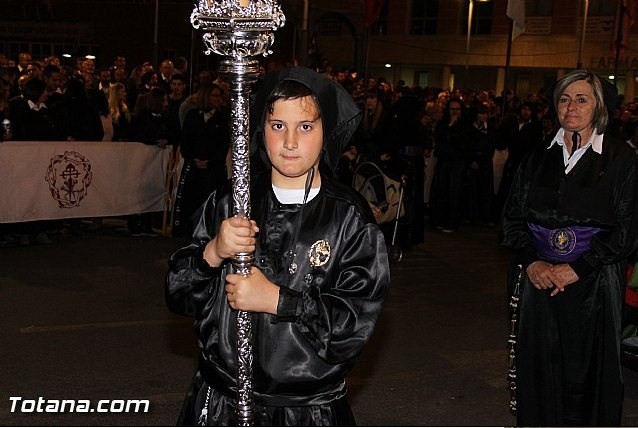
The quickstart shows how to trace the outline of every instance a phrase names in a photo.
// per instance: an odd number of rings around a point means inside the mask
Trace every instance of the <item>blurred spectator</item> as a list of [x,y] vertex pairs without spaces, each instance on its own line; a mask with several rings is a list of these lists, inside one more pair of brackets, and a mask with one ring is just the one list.
[[9,103],[9,95],[10,93],[8,84],[4,83],[3,79],[0,79],[0,142],[8,141],[12,139],[11,122],[12,118]]
[[[139,103],[140,108],[133,119],[132,128],[132,139],[148,145],[156,145],[160,147],[165,147],[167,143],[167,129],[165,119],[165,114],[167,106],[167,98],[165,93],[161,88],[155,87],[150,90],[148,94],[142,94],[144,101]],[[127,217],[130,236],[156,236],[156,234],[152,229],[152,213],[143,213]]]
[[159,74],[157,77],[157,84],[167,93],[171,92],[170,84],[173,77],[174,71],[174,65],[171,60],[165,59],[160,65],[159,70]]
[[41,65],[37,62],[32,62],[27,65],[27,74],[31,77],[29,78],[37,79],[41,79],[43,78],[42,73],[42,69]]
[[47,97],[46,85],[42,80],[36,79],[29,79],[24,88],[24,101],[18,109],[13,125],[13,136],[15,140],[38,141],[64,140],[64,133],[51,115],[46,105]]
[[126,71],[126,67],[127,63],[126,64],[126,59],[127,58],[122,55],[118,55],[114,57],[113,64],[111,68],[112,70],[119,69]]
[[461,100],[454,98],[449,101],[443,120],[437,124],[435,131],[435,145],[434,154],[437,158],[437,163],[432,185],[432,191],[430,204],[432,224],[441,231],[447,233],[455,232],[460,226],[464,209],[463,203],[465,199],[463,193],[466,174],[471,155],[470,140],[470,130],[471,122],[468,123],[463,111],[463,104]]
[[212,192],[227,180],[226,159],[230,145],[229,113],[223,105],[221,88],[213,84],[201,85],[197,93],[197,108],[189,111],[186,117],[183,127],[180,148],[185,161],[177,193],[175,218],[172,230],[175,236],[189,235],[191,228],[190,217]]
[[168,136],[168,142],[173,148],[174,152],[176,152],[180,144],[181,132],[181,126],[179,118],[179,110],[181,105],[186,99],[186,84],[184,76],[180,74],[174,74],[171,83],[171,91],[168,97],[167,124]]
[[486,105],[480,104],[475,114],[473,125],[471,129],[472,133],[470,138],[471,160],[468,171],[467,213],[466,217],[469,222],[486,225],[491,225],[495,223],[492,211],[493,189],[493,159],[495,148],[495,129],[489,120],[489,112]]
[[84,85],[82,81],[78,79],[71,79],[69,82],[64,94],[64,102],[63,107],[65,116],[66,134],[68,140],[85,141],[101,141],[104,133],[99,115],[95,109],[89,102],[87,93]]
[[139,104],[139,108],[133,118],[131,139],[149,145],[157,145],[163,147],[167,145],[167,134],[166,113],[168,104],[166,94],[161,88],[155,87],[150,90],[148,94],[144,95],[144,101]]
[[97,113],[98,113],[100,120],[103,134],[102,141],[114,141],[114,126],[110,111],[107,97],[99,96],[99,95],[94,97],[91,101],[94,108]]
[[48,95],[46,104],[49,109],[56,108],[63,102],[63,93],[61,89],[61,75],[59,67],[52,65],[47,65],[44,70],[44,82],[46,86],[47,94]]
[[541,125],[537,118],[532,104],[526,102],[521,104],[516,108],[517,114],[506,116],[498,129],[496,143],[499,148],[506,147],[508,150],[508,156],[503,169],[503,174],[495,202],[496,206],[495,211],[499,216],[507,197],[516,172],[521,162],[526,155],[536,149],[543,142],[543,133]]
[[47,57],[45,61],[45,64],[55,66],[59,68],[61,66],[61,62],[59,57],[55,55],[50,55],[52,56]]
[[17,67],[18,69],[19,75],[22,75],[27,74],[27,68],[29,64],[33,62],[32,56],[29,52],[24,52],[19,54]]
[[22,105],[25,101],[24,100],[24,91],[26,84],[30,79],[29,74],[23,74],[18,79],[18,85],[19,94],[9,99],[9,105],[11,113],[11,116],[15,118],[18,110]]
[[81,69],[81,74],[85,82],[87,89],[97,89],[97,80],[95,76],[95,62],[91,59],[86,59],[82,62]]
[[110,114],[112,119],[114,132],[113,141],[123,141],[128,140],[130,132],[131,116],[126,100],[127,96],[126,88],[123,83],[114,83],[110,86],[108,102]]
[[97,91],[101,92],[106,99],[108,97],[108,93],[111,82],[111,71],[107,68],[101,68],[98,75],[98,80]]
[[188,62],[186,58],[182,56],[179,56],[175,58],[174,65],[174,74],[179,74],[183,76],[185,79],[188,74]]

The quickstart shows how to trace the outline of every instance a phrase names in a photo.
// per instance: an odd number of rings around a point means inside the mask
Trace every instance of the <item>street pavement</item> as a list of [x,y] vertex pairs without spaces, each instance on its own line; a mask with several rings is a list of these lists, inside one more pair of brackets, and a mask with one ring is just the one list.
[[[101,230],[69,236],[53,236],[53,245],[0,247],[0,312],[3,320],[0,332],[0,425],[13,426],[169,426],[175,424],[185,392],[196,369],[197,350],[189,319],[169,313],[164,302],[163,282],[169,254],[181,243],[178,239],[163,237],[128,237],[123,220],[108,219]],[[510,254],[498,246],[496,228],[467,226],[452,235],[427,230],[424,243],[405,252],[403,260],[392,265],[392,286],[374,335],[349,378],[349,397],[359,426],[510,426],[516,423],[508,409],[509,394],[506,388],[508,319],[505,275]],[[109,413],[91,412],[37,412],[38,397],[42,409],[55,404],[55,400],[90,400],[93,406],[100,400],[150,400],[150,411]],[[624,369],[626,394],[623,426],[638,426],[638,373]]]

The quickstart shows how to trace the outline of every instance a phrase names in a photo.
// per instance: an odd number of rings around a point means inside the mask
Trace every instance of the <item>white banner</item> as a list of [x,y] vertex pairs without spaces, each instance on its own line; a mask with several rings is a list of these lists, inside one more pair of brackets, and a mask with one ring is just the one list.
[[171,147],[165,149],[136,142],[74,142],[10,141],[0,144],[0,223],[10,223],[36,220],[116,216],[146,212],[163,211],[166,188],[166,170]]

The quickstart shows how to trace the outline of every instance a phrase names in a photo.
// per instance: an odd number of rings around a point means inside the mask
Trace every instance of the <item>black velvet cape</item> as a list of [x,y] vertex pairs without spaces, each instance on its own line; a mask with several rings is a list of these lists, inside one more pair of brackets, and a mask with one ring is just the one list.
[[[276,200],[268,173],[253,180],[252,199],[252,217],[260,227],[254,263],[270,280],[281,287],[276,316],[262,313],[253,314],[254,358],[253,369],[256,410],[255,425],[292,425],[305,426],[354,425],[354,419],[345,398],[345,378],[372,333],[389,285],[389,269],[385,242],[365,200],[352,189],[324,176],[318,195],[305,205],[283,205]],[[232,210],[230,192],[219,191],[210,197],[196,216],[198,220],[191,241],[170,257],[166,293],[167,301],[171,311],[196,317],[195,332],[201,349],[200,368],[187,395],[179,423],[189,425],[197,423],[209,384],[213,389],[208,411],[208,425],[231,425],[235,423],[237,357],[236,352],[236,313],[228,305],[224,289],[228,263],[216,269],[210,268],[202,256],[204,247],[215,235],[222,220],[230,216]],[[310,262],[309,251],[321,240],[329,242],[330,254],[326,264],[319,266]]]
[[603,229],[594,236],[589,249],[570,265],[579,276],[579,280],[554,297],[550,297],[551,290],[536,290],[525,276],[522,287],[517,350],[518,388],[517,425],[557,426],[571,425],[619,426],[621,417],[623,390],[619,345],[620,341],[622,299],[626,278],[626,259],[636,245],[637,179],[635,157],[623,142],[604,137],[602,154],[598,154],[590,147],[571,171],[565,174],[562,147],[539,148],[523,162],[516,176],[503,213],[501,243],[516,251],[515,263],[522,263],[523,269],[539,258],[533,245],[528,221],[552,229],[570,226],[589,226]]

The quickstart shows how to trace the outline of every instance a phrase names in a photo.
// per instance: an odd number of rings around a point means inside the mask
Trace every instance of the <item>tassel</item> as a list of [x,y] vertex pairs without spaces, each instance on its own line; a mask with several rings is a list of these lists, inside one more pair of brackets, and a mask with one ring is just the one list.
[[520,291],[523,275],[523,270],[522,265],[518,264],[517,267],[517,276],[516,281],[510,302],[511,318],[510,334],[508,340],[509,348],[509,360],[507,381],[508,381],[510,392],[510,401],[509,405],[511,413],[515,415],[517,410],[517,385],[516,352],[515,350],[517,342],[518,330],[518,322],[520,295]]

